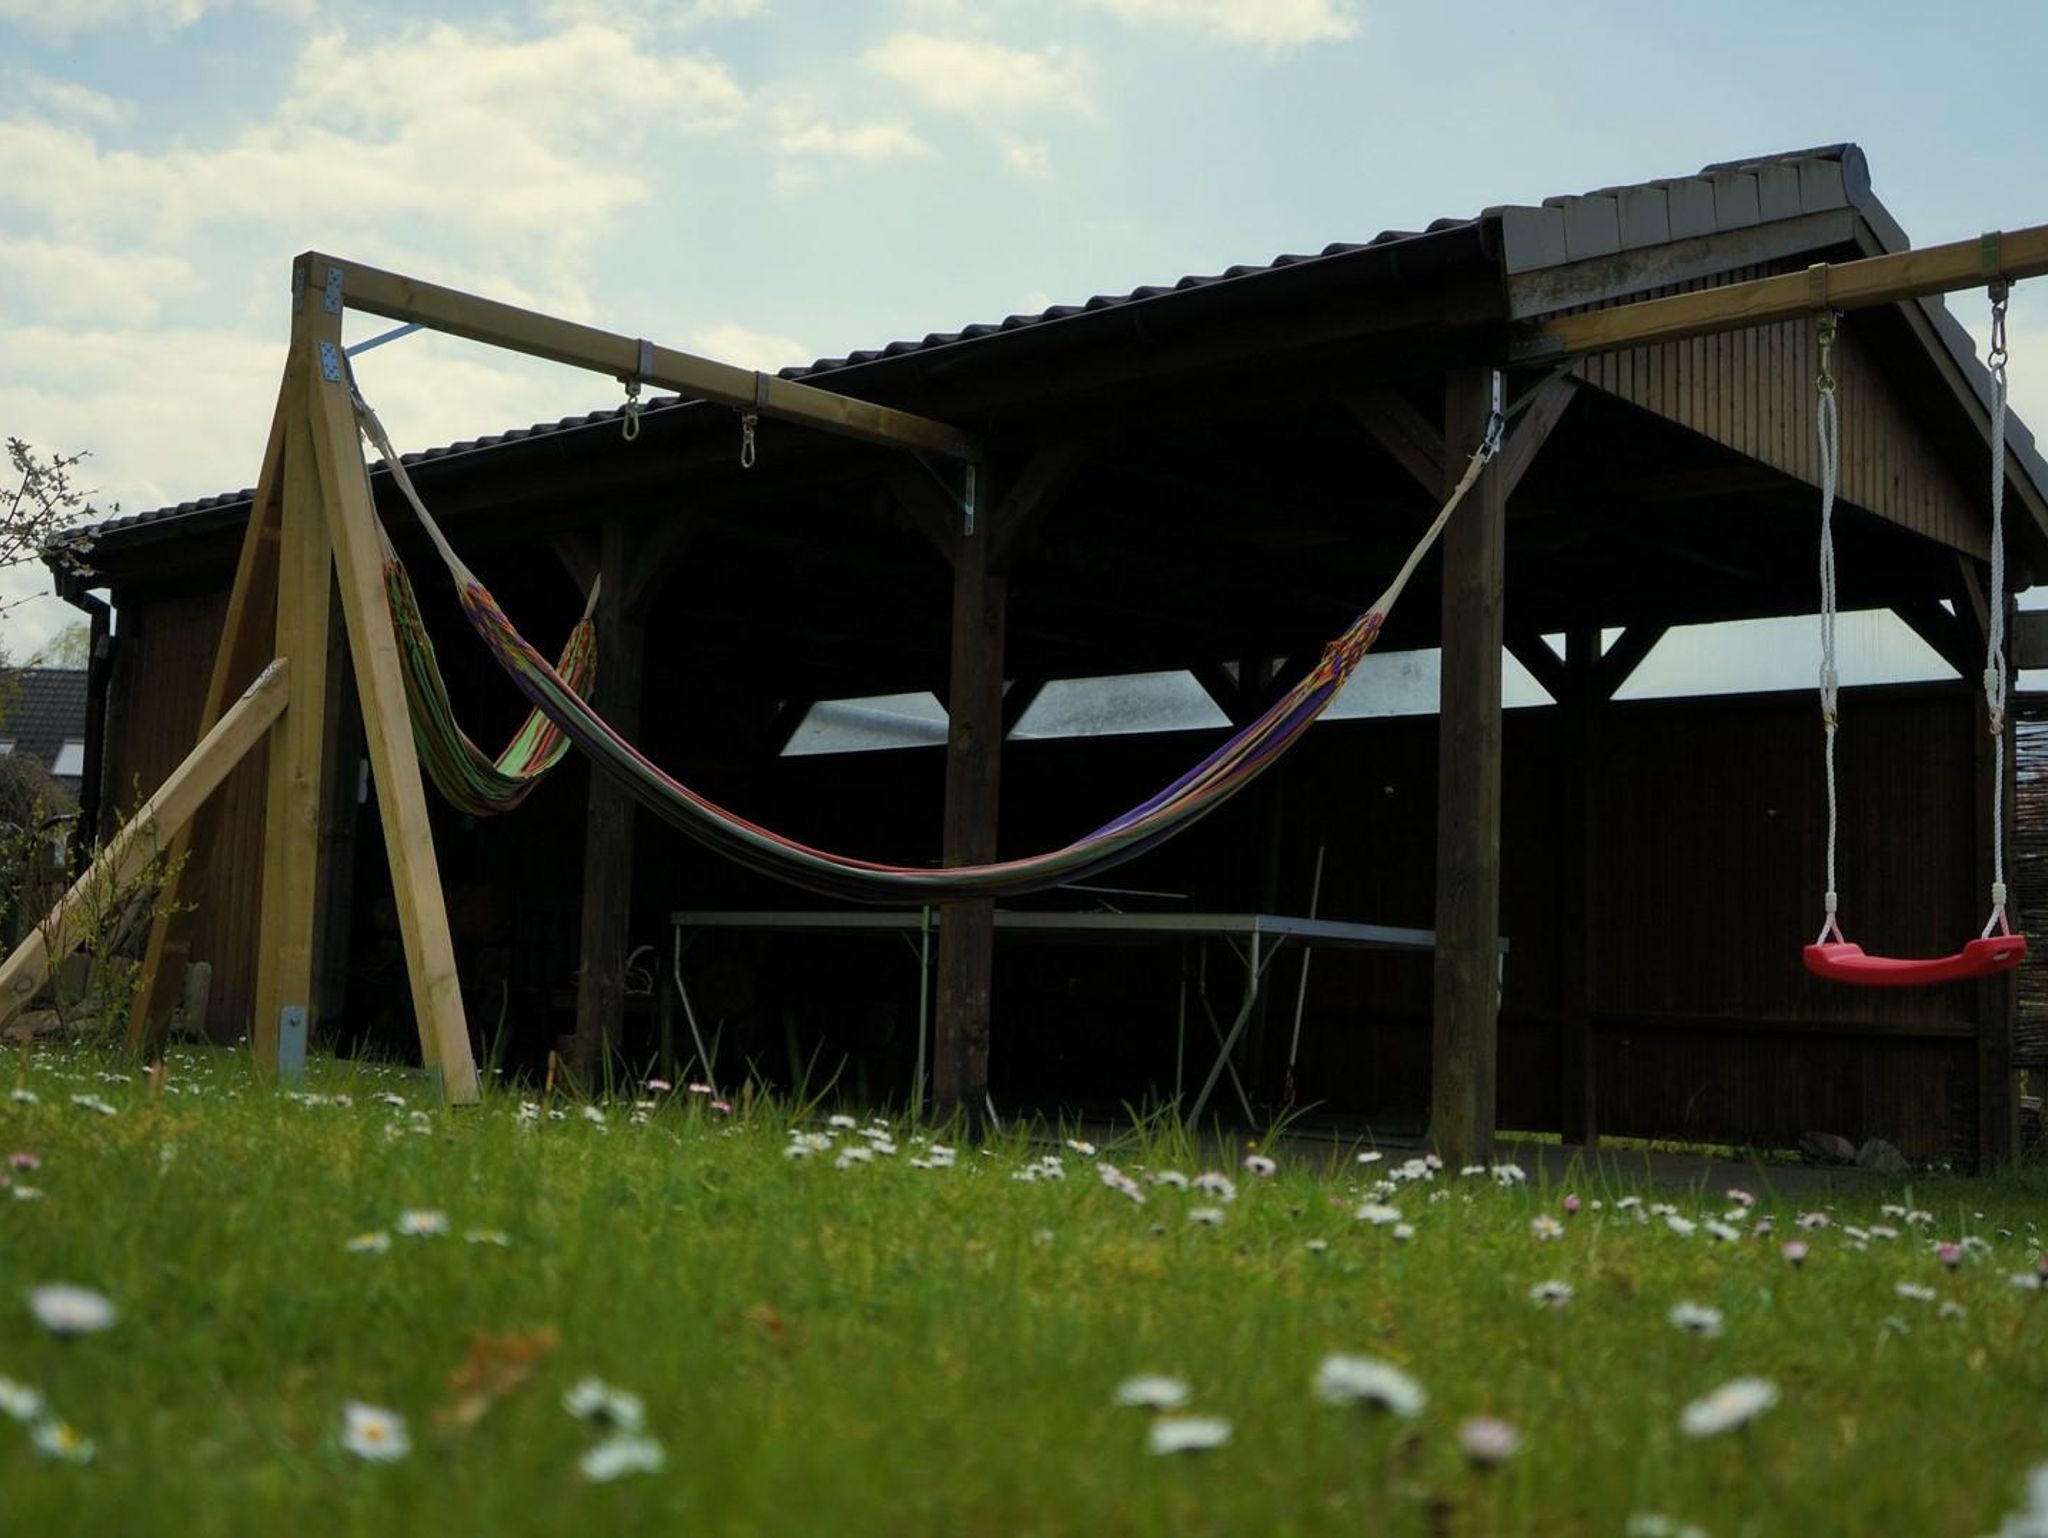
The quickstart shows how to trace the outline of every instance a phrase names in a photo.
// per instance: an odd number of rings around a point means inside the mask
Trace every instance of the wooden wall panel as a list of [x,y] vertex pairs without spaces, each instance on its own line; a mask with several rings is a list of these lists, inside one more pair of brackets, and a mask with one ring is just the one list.
[[[120,641],[111,692],[107,782],[112,824],[149,794],[194,746],[225,610],[225,592],[164,598],[119,609]],[[260,743],[217,791],[227,804],[207,897],[195,912],[190,957],[214,965],[206,1032],[214,1040],[233,1041],[248,1031],[253,1003],[255,940],[261,900],[261,851],[267,747]]]
[[[1584,381],[1794,477],[1818,486],[1813,380],[1819,367],[1814,323],[1799,321],[1585,358],[1578,367]],[[1853,314],[1843,319],[1833,356],[1842,429],[1842,499],[1977,559],[1988,557],[1988,531],[1976,493],[1962,485],[1953,467],[1935,450],[1866,341],[1868,322]],[[1733,282],[1769,275],[1775,268],[1759,266],[1734,269],[1724,281]]]

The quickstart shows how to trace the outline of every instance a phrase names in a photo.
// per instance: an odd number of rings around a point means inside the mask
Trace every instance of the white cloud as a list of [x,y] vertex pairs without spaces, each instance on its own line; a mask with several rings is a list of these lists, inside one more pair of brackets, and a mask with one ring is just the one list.
[[1010,48],[994,43],[903,31],[868,50],[863,59],[869,69],[897,82],[930,106],[977,118],[1006,117],[1037,111],[1086,115],[1093,113],[1085,60],[1058,47],[1035,51]]
[[1360,23],[1352,0],[1081,0],[1084,4],[1109,12],[1130,23],[1159,23],[1196,29],[1230,42],[1255,44],[1276,55],[1318,43],[1341,41],[1358,35]]
[[1032,141],[1006,137],[1000,140],[1000,146],[1005,164],[1019,174],[1036,179],[1050,179],[1052,172],[1048,146],[1042,141]]
[[22,101],[36,104],[60,116],[112,126],[127,121],[133,114],[133,104],[74,82],[53,79],[29,70],[11,67],[0,73],[0,87],[5,87],[5,94],[18,96]]
[[44,318],[92,318],[108,324],[141,324],[153,320],[166,300],[193,287],[196,278],[188,262],[174,256],[107,250],[84,244],[0,235],[0,266]]
[[686,345],[690,350],[717,360],[760,371],[773,371],[789,365],[807,364],[816,360],[816,353],[794,338],[755,330],[739,323],[728,321],[697,329],[687,334]]
[[905,123],[876,120],[837,127],[817,119],[787,118],[777,138],[776,148],[783,156],[828,157],[870,164],[905,158],[927,158],[933,154],[932,148]]
[[0,0],[0,20],[47,39],[64,40],[82,32],[116,28],[163,32],[190,27],[210,12],[234,9],[238,3],[294,18],[312,15],[314,0]]

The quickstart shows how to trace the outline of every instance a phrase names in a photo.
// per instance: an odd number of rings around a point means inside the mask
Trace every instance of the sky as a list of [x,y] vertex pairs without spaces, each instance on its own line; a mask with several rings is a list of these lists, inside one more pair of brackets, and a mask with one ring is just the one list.
[[[1864,146],[1878,196],[1921,245],[2048,220],[2039,102],[2020,63],[2048,56],[2048,5],[1723,0],[1717,7],[1431,0],[648,0],[333,4],[304,0],[0,0],[0,431],[47,451],[84,452],[99,506],[139,512],[253,482],[284,355],[291,257],[315,248],[757,367],[772,367],[1370,235],[1501,204],[1692,172],[1709,163],[1849,139]],[[361,381],[403,448],[419,448],[616,403],[611,382],[423,334],[363,356]],[[1707,647],[1667,642],[1644,670],[1684,687],[1731,672],[1810,679],[1804,641],[1765,626]],[[2016,295],[2012,332],[2014,406],[2048,439],[2048,279]],[[1846,626],[1845,678],[1940,675],[1929,653],[1886,621]],[[19,660],[77,614],[45,598],[0,619],[0,643]],[[0,577],[5,592],[48,586],[38,567]],[[1984,298],[1951,301],[1981,337]]]

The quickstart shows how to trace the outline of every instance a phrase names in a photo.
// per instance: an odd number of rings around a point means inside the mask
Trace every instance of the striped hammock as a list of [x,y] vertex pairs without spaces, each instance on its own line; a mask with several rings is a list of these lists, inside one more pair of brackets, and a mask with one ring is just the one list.
[[1288,749],[1327,708],[1381,632],[1387,614],[1453,512],[1498,448],[1501,419],[1497,416],[1456,487],[1385,593],[1328,645],[1316,666],[1265,712],[1162,791],[1066,846],[1037,855],[991,863],[940,868],[902,867],[819,850],[759,826],[680,782],[651,762],[586,703],[572,680],[528,643],[454,551],[423,502],[376,416],[357,396],[358,420],[446,564],[472,628],[536,710],[639,803],[693,839],[763,874],[827,896],[873,904],[910,906],[1018,896],[1093,877],[1166,841],[1245,788]]
[[[534,708],[501,753],[492,758],[479,748],[457,722],[431,638],[427,635],[407,570],[387,546],[384,565],[386,593],[403,663],[402,676],[416,749],[427,776],[451,805],[473,816],[495,815],[516,808],[568,751],[570,739],[543,711]],[[551,670],[561,687],[577,698],[586,693],[596,674],[596,643],[591,611],[597,595],[594,583],[589,603]]]

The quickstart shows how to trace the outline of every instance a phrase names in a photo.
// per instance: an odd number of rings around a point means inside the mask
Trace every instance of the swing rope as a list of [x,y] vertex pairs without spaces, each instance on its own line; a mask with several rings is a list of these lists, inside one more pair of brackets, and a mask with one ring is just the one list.
[[2007,384],[2006,310],[2009,285],[2001,281],[1992,287],[1993,329],[1988,361],[1991,377],[1990,447],[1993,479],[1990,516],[1990,586],[1983,687],[1993,756],[1991,913],[1980,935],[1951,957],[1901,959],[1869,955],[1845,937],[1839,924],[1837,866],[1839,819],[1835,750],[1839,724],[1838,631],[1839,597],[1832,519],[1840,480],[1840,424],[1831,359],[1839,317],[1829,312],[1818,321],[1819,365],[1816,380],[1816,433],[1822,494],[1820,547],[1821,627],[1820,703],[1824,730],[1827,831],[1825,917],[1818,939],[1804,950],[1806,969],[1829,980],[1872,986],[1905,987],[1983,977],[2018,966],[2028,952],[2025,938],[2012,932],[2006,910],[2004,824],[2006,704],[2004,491]]
[[1981,934],[1986,937],[2011,934],[2006,912],[2007,892],[2004,863],[2005,732],[2007,684],[2005,654],[2005,549],[2003,519],[2006,478],[2005,426],[2007,409],[2007,376],[2006,315],[2010,286],[2002,281],[1992,287],[1992,336],[1987,359],[1992,381],[1991,431],[1991,586],[1984,685],[1988,723],[1994,746],[1992,911]]
[[1835,748],[1839,722],[1838,708],[1837,627],[1838,597],[1832,519],[1839,481],[1840,433],[1835,380],[1831,371],[1831,355],[1839,317],[1830,311],[1819,321],[1819,365],[1816,381],[1816,429],[1822,486],[1820,551],[1821,625],[1822,656],[1819,680],[1824,739],[1827,822],[1825,917],[1816,945],[1844,941],[1837,919],[1838,894],[1837,859],[1839,822]]

